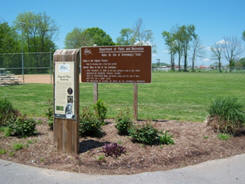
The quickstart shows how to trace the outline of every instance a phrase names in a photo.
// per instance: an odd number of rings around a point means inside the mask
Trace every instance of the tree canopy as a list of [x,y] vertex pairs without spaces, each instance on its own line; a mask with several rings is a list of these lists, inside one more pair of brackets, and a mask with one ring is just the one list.
[[0,24],[0,51],[1,53],[6,52],[18,52],[20,47],[18,40],[18,36],[15,30],[8,25],[9,24],[5,22]]
[[55,45],[53,41],[55,33],[56,34],[58,30],[58,29],[54,21],[51,17],[47,16],[46,13],[40,13],[36,14],[32,12],[27,12],[23,13],[20,13],[17,17],[15,21],[15,26],[18,31],[20,31],[21,35],[22,42],[22,47],[25,51],[32,52],[41,52],[53,50],[55,49]]
[[74,28],[72,31],[72,32],[67,33],[65,40],[65,47],[68,48],[78,48],[82,46],[91,46],[95,45],[100,46],[110,45],[114,45],[114,43],[109,35],[103,30],[97,27],[92,27],[94,28],[88,28],[84,30],[78,28]]

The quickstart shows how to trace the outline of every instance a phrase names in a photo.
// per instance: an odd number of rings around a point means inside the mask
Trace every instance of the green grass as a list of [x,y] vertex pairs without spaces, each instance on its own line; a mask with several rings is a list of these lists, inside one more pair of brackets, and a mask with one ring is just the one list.
[[[178,73],[152,72],[152,84],[139,84],[138,95],[138,103],[139,107],[138,111],[140,119],[146,119],[150,120],[159,119],[169,119],[189,121],[203,121],[207,115],[207,109],[213,99],[223,96],[232,96],[237,97],[242,104],[245,104],[245,74],[241,73]],[[37,117],[44,116],[48,106],[48,99],[52,99],[52,85],[46,84],[28,84],[16,86],[0,87],[0,96],[5,97],[13,103],[14,107],[18,109],[23,113],[28,115]],[[108,108],[108,118],[115,118],[120,109],[127,107],[132,111],[133,101],[133,84],[99,84],[99,98],[103,100]],[[85,106],[93,104],[93,84],[85,83],[80,83],[80,104],[81,108]]]
[[16,151],[20,150],[24,148],[23,144],[15,143],[13,145],[13,149]]
[[219,139],[224,141],[228,140],[231,136],[231,135],[224,133],[219,133],[217,136]]

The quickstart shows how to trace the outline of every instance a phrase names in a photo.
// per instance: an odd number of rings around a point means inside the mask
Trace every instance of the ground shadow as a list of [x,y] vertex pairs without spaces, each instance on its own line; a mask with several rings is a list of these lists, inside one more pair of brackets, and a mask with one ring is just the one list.
[[79,143],[79,153],[83,153],[95,148],[101,147],[105,145],[105,144],[109,144],[111,142],[100,142],[93,140],[86,140]]

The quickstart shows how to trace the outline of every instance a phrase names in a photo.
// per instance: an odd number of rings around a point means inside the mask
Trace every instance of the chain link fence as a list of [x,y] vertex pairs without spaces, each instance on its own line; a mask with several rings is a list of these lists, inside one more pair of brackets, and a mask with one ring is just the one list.
[[53,65],[53,52],[36,52],[32,53],[0,53],[0,79],[2,83],[11,83],[11,81],[14,83],[18,82],[21,83],[52,83]]

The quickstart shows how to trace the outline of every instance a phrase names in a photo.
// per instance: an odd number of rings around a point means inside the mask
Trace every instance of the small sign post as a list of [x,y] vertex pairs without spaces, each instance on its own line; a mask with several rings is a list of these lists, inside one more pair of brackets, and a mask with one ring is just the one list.
[[79,150],[78,141],[78,136],[79,114],[79,73],[80,49],[65,49],[63,50],[57,50],[54,54],[54,116],[54,140],[57,146],[57,150],[69,153],[77,154]]
[[[134,116],[137,121],[138,115],[138,88],[137,83],[151,83],[151,46],[106,46],[104,47],[82,47],[81,51],[82,59],[82,82],[101,83],[134,83]],[[94,100],[99,97],[96,91],[98,86],[94,86]]]

